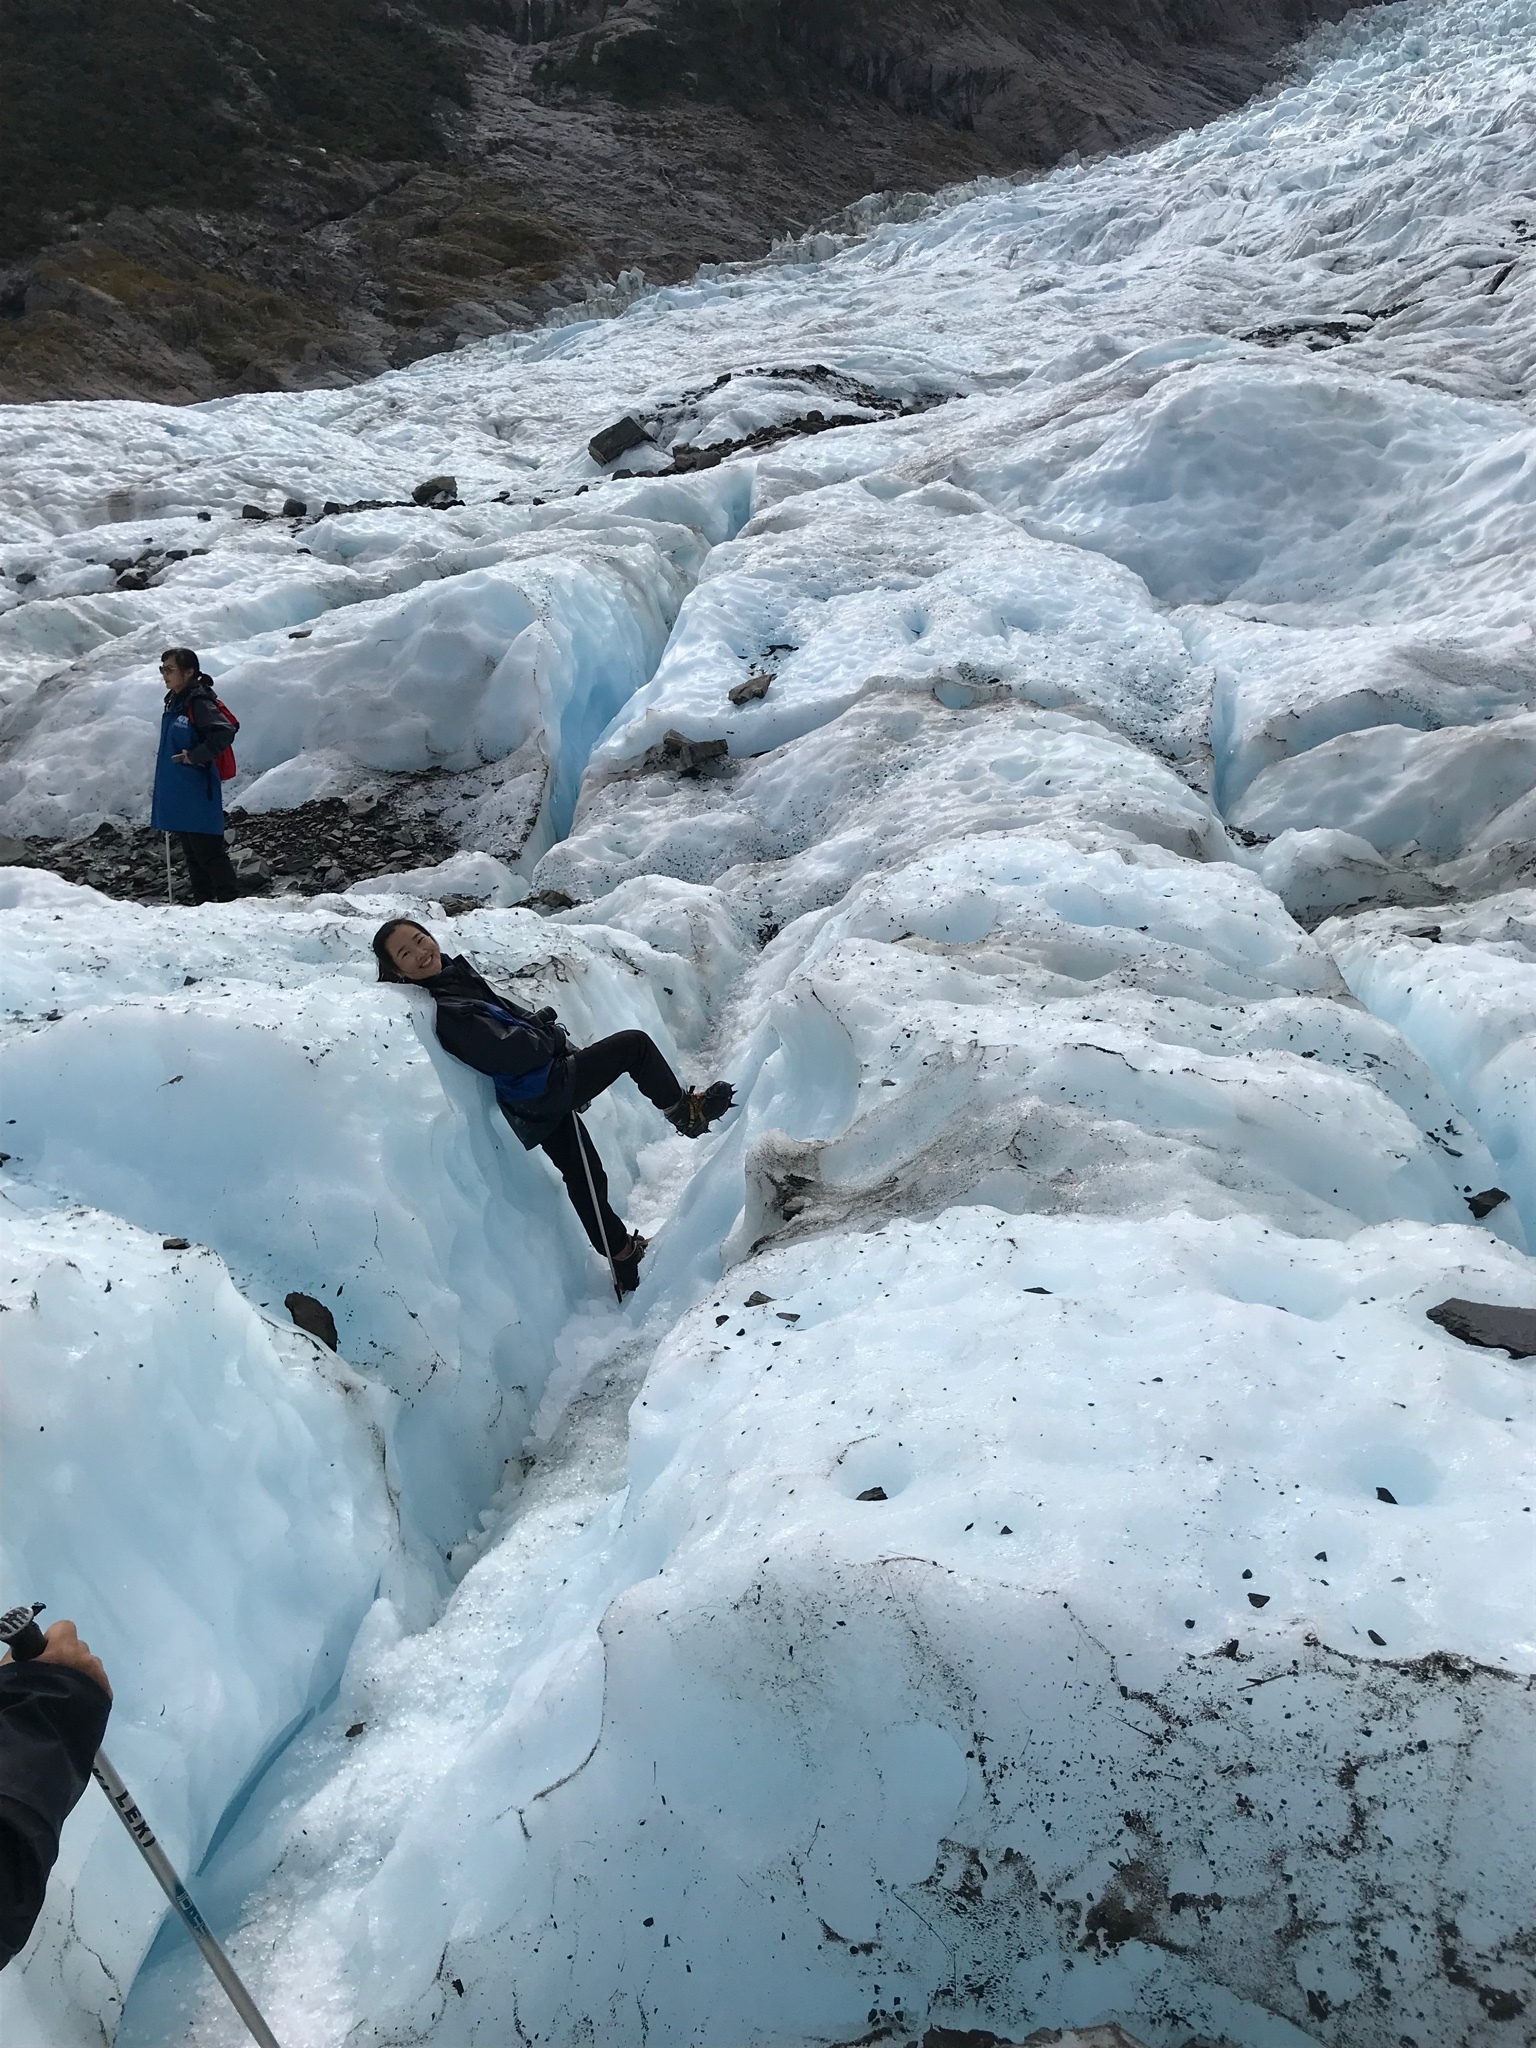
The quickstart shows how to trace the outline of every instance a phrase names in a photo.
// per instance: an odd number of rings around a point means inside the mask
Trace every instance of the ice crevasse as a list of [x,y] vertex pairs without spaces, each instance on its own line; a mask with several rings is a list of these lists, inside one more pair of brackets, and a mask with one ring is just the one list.
[[[1118,2021],[1151,2047],[1503,2048],[1531,2027],[1532,1364],[1460,1342],[1424,1313],[1447,1296],[1536,1309],[1536,637],[1536,199],[1529,190],[1536,18],[1524,0],[1405,0],[1316,37],[1282,90],[1139,155],[974,189],[560,329],[473,346],[358,388],[215,404],[16,407],[0,421],[0,791],[13,832],[141,821],[165,638],[195,643],[241,716],[242,791],[272,809],[438,768],[475,792],[459,861],[338,895],[169,910],[1,869],[5,1593],[76,1615],[115,1678],[110,1750],[289,2048],[410,2042],[827,2043]],[[545,1161],[518,1148],[409,992],[375,983],[369,934],[405,909],[586,1039],[638,1024],[691,1076],[730,1074],[741,1110],[691,1148],[623,1085],[591,1111],[621,1210],[653,1239],[640,1292],[619,1311]],[[241,2038],[102,1801],[75,1810],[39,1930],[0,1984],[7,2044],[225,2044]],[[251,522],[251,498],[388,499],[451,467],[464,503]],[[628,479],[598,469],[586,439],[621,408],[652,424]],[[333,1310],[335,1355],[290,1325],[293,1288]],[[162,565],[143,591],[102,572],[132,544]],[[680,475],[668,449],[740,443],[778,435]],[[471,863],[486,907],[441,915]]]

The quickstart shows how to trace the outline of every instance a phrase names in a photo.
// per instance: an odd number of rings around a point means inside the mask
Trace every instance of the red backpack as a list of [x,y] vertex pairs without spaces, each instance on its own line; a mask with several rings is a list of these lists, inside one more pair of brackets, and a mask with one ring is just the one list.
[[[214,759],[221,782],[234,779],[238,773],[233,747],[229,744]],[[222,700],[215,697],[215,701],[222,716],[229,722],[235,735],[239,730],[239,721]]]

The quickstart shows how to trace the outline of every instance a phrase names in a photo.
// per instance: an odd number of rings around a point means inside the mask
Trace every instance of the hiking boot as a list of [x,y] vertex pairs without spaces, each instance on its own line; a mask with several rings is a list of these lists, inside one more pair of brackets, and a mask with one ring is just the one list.
[[635,1291],[639,1284],[639,1264],[648,1246],[649,1240],[633,1230],[624,1243],[614,1249],[613,1262],[620,1294],[625,1295]]
[[672,1108],[664,1113],[668,1121],[683,1135],[691,1139],[699,1138],[735,1105],[733,1085],[718,1080],[702,1090],[688,1089]]

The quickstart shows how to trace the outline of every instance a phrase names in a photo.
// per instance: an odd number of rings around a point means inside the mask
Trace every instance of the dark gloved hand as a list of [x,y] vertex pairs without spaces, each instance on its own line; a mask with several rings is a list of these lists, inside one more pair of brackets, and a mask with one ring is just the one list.
[[537,1010],[534,1014],[535,1021],[548,1024],[554,1024],[558,1022],[558,1014],[554,1007],[547,1006]]
[[[100,1659],[91,1652],[89,1643],[79,1638],[74,1621],[62,1619],[51,1624],[44,1633],[45,1646],[31,1661],[41,1664],[60,1664],[78,1670],[91,1679],[111,1698],[112,1688]],[[8,1650],[0,1662],[9,1665],[13,1660]]]

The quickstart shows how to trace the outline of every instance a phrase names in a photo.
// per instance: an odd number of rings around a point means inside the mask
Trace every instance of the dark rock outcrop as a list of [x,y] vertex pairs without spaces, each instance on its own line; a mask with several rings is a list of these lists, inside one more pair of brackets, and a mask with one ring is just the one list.
[[338,1332],[332,1311],[316,1298],[304,1292],[292,1291],[286,1295],[284,1303],[295,1326],[310,1334],[334,1352],[338,1351]]
[[647,442],[649,438],[644,427],[630,415],[626,415],[608,427],[601,430],[590,439],[587,450],[593,460],[602,465],[612,463],[621,455]]
[[1509,1307],[1450,1298],[1425,1311],[1429,1319],[1463,1342],[1479,1347],[1506,1350],[1515,1359],[1536,1356],[1536,1308]]

